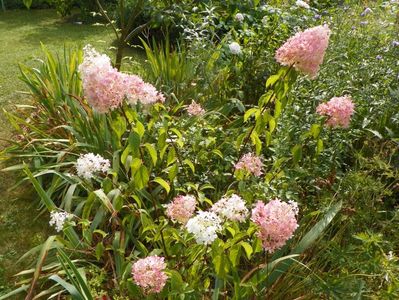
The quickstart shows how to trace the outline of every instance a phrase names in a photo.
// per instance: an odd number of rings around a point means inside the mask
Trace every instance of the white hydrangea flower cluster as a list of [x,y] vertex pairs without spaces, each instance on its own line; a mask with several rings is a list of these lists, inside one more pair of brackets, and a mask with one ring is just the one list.
[[233,193],[230,197],[224,197],[212,206],[211,211],[215,212],[219,216],[224,219],[241,222],[245,221],[246,217],[247,217],[249,212],[245,205],[245,201],[239,196]]
[[92,153],[88,153],[88,154],[81,155],[77,161],[76,166],[78,176],[86,179],[90,179],[93,178],[95,173],[100,172],[106,173],[110,168],[110,161],[97,154],[98,155],[96,155]]
[[244,15],[241,13],[237,13],[235,16],[235,20],[238,22],[242,22],[244,19]]
[[199,211],[196,216],[188,220],[187,225],[186,223],[186,228],[188,232],[193,234],[198,244],[202,244],[207,245],[212,243],[217,237],[217,232],[221,230],[222,228],[221,224],[222,220],[213,212],[203,211]]
[[301,0],[297,0],[295,4],[296,4],[296,6],[303,8],[308,9],[310,8],[309,4],[306,2]]
[[50,214],[50,219],[49,224],[50,226],[54,226],[57,232],[59,232],[63,230],[64,224],[68,219],[72,218],[72,215],[66,212],[64,212],[52,211]]
[[233,42],[229,44],[229,49],[231,53],[231,54],[235,55],[239,55],[241,52],[241,47],[237,42]]

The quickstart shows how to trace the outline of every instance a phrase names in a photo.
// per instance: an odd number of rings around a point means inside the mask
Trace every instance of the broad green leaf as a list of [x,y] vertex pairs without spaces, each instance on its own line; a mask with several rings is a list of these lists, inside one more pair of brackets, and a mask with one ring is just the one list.
[[140,190],[141,189],[143,189],[147,184],[149,180],[149,175],[147,167],[143,165],[142,164],[136,173],[135,172],[134,179],[135,187]]
[[319,137],[321,130],[321,126],[318,124],[312,124],[310,130],[310,132],[315,140],[316,139]]
[[275,131],[276,126],[276,122],[274,118],[272,116],[269,121],[269,129],[270,133],[273,133],[274,129]]
[[323,141],[322,139],[318,139],[317,142],[317,147],[316,152],[318,156],[324,149]]
[[254,131],[256,130],[252,131],[251,136],[251,140],[255,147],[256,151],[257,154],[259,155],[261,151],[262,147],[262,143],[256,131]]
[[193,174],[194,172],[195,174],[195,169],[194,164],[188,159],[186,159],[182,162],[185,164],[189,166]]
[[148,143],[144,144],[144,145],[148,152],[151,157],[154,167],[155,166],[157,162],[157,152],[155,146],[151,144]]
[[136,120],[136,122],[135,131],[139,134],[140,138],[142,138],[145,132],[145,128],[143,124],[140,121]]
[[244,117],[244,122],[247,122],[248,118],[250,117],[257,112],[259,112],[259,109],[257,108],[251,108],[245,112]]
[[241,242],[240,244],[244,249],[248,259],[252,259],[251,258],[253,251],[252,247],[249,243],[245,242]]
[[128,143],[130,148],[130,152],[132,153],[134,157],[139,157],[140,145],[141,139],[138,133],[133,131],[132,131],[129,136]]
[[293,160],[294,164],[297,164],[302,158],[302,145],[298,145],[300,144],[296,145],[291,149],[292,157],[293,155]]
[[176,156],[176,152],[174,147],[170,147],[167,158],[167,166],[171,165],[172,164],[176,161],[177,157]]
[[265,87],[268,88],[272,86],[279,80],[280,76],[280,74],[275,74],[277,75],[272,75],[268,78],[266,82]]
[[177,163],[174,163],[168,170],[168,176],[170,181],[173,182],[173,181],[177,175],[178,171],[178,167]]
[[170,190],[170,185],[163,179],[159,177],[155,178],[153,181],[158,183],[159,184],[166,190],[167,194],[169,194]]
[[117,134],[118,140],[121,140],[122,135],[126,132],[127,126],[127,124],[125,118],[119,115],[114,119],[113,118],[112,122],[111,126],[115,133]]

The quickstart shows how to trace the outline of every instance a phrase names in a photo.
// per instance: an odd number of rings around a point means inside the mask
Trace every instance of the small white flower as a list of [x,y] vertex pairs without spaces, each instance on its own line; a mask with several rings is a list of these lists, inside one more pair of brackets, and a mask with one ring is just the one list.
[[59,232],[63,230],[64,225],[65,221],[73,217],[72,216],[72,215],[66,212],[62,212],[52,211],[50,214],[50,218],[49,225],[51,226],[55,226],[56,231]]
[[296,6],[301,7],[307,9],[311,8],[310,7],[309,4],[304,1],[300,0],[297,0],[295,4]]
[[229,48],[231,53],[234,55],[239,55],[241,52],[241,47],[237,42],[233,42],[229,44]]
[[224,197],[217,202],[212,206],[211,211],[217,213],[220,217],[228,220],[233,221],[243,222],[248,215],[249,211],[246,207],[245,201],[239,196],[233,193],[229,198]]
[[78,176],[86,179],[90,179],[93,178],[95,173],[100,172],[106,173],[110,168],[110,161],[97,154],[98,155],[94,155],[93,153],[87,153],[89,154],[81,155],[79,158],[76,163],[76,167]]
[[296,201],[290,200],[289,199],[288,203],[291,207],[293,211],[296,214],[294,215],[298,215],[299,211],[298,203]]
[[242,22],[244,19],[244,15],[241,13],[237,13],[235,16],[235,20],[239,22]]
[[222,229],[221,224],[221,219],[213,212],[209,212],[199,211],[196,216],[188,220],[187,225],[186,223],[186,228],[188,232],[193,234],[195,238],[197,243],[207,245],[212,243],[217,237],[217,232]]

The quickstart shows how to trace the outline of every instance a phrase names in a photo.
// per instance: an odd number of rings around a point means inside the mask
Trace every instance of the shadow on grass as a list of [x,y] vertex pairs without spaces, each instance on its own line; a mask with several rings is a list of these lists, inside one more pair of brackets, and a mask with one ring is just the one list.
[[33,267],[33,258],[25,260],[17,264],[17,260],[30,249],[39,244],[43,243],[52,230],[48,225],[48,217],[45,215],[41,215],[39,210],[36,192],[27,184],[12,191],[8,188],[15,184],[17,174],[13,173],[0,173],[0,187],[2,191],[0,195],[0,291],[0,295],[9,291],[15,282],[14,274],[26,268]]

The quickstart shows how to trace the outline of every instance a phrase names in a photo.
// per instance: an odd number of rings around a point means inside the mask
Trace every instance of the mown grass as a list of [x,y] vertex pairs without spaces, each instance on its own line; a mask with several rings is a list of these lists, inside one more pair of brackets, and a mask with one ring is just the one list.
[[[114,37],[112,30],[103,26],[85,25],[61,20],[54,10],[18,10],[12,11],[0,12],[0,105],[2,109],[13,109],[13,105],[29,101],[29,97],[19,91],[25,90],[23,82],[19,80],[19,63],[35,66],[43,55],[41,51],[41,42],[51,51],[57,51],[62,54],[64,47],[72,46],[76,47],[91,43],[98,51],[113,52],[111,47]],[[16,263],[19,257],[31,248],[43,241],[50,232],[47,223],[47,219],[41,220],[37,218],[38,212],[38,201],[32,201],[37,196],[26,186],[10,191],[9,189],[16,181],[17,174],[0,173],[0,295],[6,291],[13,282],[12,275],[21,270],[22,266]],[[11,137],[12,131],[3,114],[0,114],[0,139],[6,139]],[[0,140],[0,151],[6,143]]]

